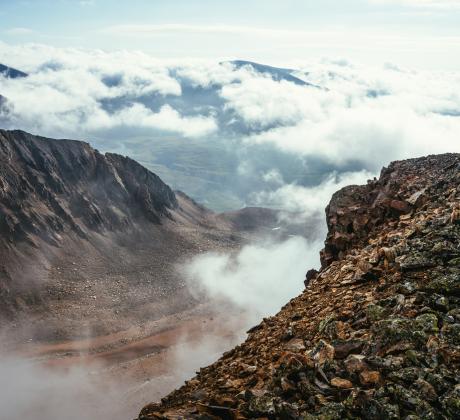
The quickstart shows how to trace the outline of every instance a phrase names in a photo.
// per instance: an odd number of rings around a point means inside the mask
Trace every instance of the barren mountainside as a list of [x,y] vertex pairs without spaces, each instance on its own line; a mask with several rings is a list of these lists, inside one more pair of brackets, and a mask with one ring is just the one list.
[[[237,211],[234,219],[225,215],[217,215],[199,205],[183,193],[173,191],[157,176],[130,158],[110,153],[103,154],[82,141],[46,139],[20,131],[0,130],[0,327],[11,330],[13,338],[30,337],[39,340],[73,338],[88,335],[99,335],[130,328],[194,306],[197,302],[188,293],[177,267],[184,259],[208,250],[230,250],[238,248],[245,240],[245,230],[257,229],[258,223],[254,220],[247,228],[236,226]],[[273,212],[268,211],[269,223],[277,223]],[[249,215],[257,210],[247,209]]]
[[322,269],[318,272],[310,270],[305,281],[306,289],[301,295],[288,302],[277,315],[267,318],[249,330],[247,340],[227,353],[213,365],[203,368],[181,388],[156,403],[143,407],[138,420],[157,419],[399,419],[460,419],[460,155],[448,154],[395,162],[383,169],[380,178],[362,186],[350,186],[334,194],[326,212],[329,231],[322,254]]

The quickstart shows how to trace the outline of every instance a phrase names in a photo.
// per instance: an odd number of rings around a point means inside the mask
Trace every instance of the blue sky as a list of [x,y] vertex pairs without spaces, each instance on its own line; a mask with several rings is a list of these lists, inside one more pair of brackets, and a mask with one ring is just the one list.
[[132,0],[128,2],[105,0],[0,0],[0,17],[2,21],[0,40],[12,45],[32,42],[62,47],[141,50],[162,58],[194,57],[209,58],[242,58],[280,64],[314,56],[330,56],[375,63],[389,61],[403,65],[426,68],[457,69],[460,63],[460,0],[237,0],[227,1],[193,0]]

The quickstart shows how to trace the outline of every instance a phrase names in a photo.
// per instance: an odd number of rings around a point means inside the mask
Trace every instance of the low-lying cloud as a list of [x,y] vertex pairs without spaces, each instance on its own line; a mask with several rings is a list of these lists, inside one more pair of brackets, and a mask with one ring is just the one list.
[[305,221],[309,220],[313,217],[317,218],[319,214],[323,214],[325,208],[333,193],[346,186],[364,184],[369,179],[373,178],[373,174],[366,171],[360,171],[351,173],[335,174],[331,174],[325,181],[318,185],[310,187],[304,187],[297,184],[287,184],[283,183],[278,188],[253,194],[255,202],[273,207],[282,209],[291,214],[296,214]]
[[[221,157],[232,166],[251,168],[251,171],[238,171],[229,187],[242,203],[251,204],[254,197],[264,189],[278,194],[294,189],[291,185],[309,187],[325,182],[332,173],[376,171],[393,160],[433,153],[459,151],[460,116],[460,72],[417,71],[386,63],[379,66],[364,66],[338,58],[290,63],[274,71],[266,67],[199,60],[160,60],[139,52],[118,52],[110,53],[94,50],[60,49],[37,45],[10,46],[0,42],[0,61],[28,72],[30,77],[19,79],[0,78],[0,94],[9,100],[2,105],[1,124],[8,128],[20,128],[48,136],[93,138],[107,150],[123,150],[134,157],[144,156],[151,140],[165,138],[199,139],[208,144],[209,151],[225,144]],[[304,180],[300,172],[296,178],[285,169],[304,161],[305,174],[315,161],[315,180]],[[264,177],[270,171],[279,172],[287,187],[277,192]],[[213,173],[193,175],[199,178],[205,176],[206,188],[223,189]],[[166,166],[168,170],[179,171],[182,166],[157,156],[152,164]],[[271,160],[272,168],[258,155],[269,146],[280,158]],[[292,75],[312,85],[293,83]],[[273,202],[272,194],[261,194],[258,198],[264,197]],[[182,177],[191,175],[183,169]]]
[[74,367],[66,371],[57,371],[45,368],[34,361],[6,356],[0,356],[0,415],[1,419],[16,420],[27,419],[42,420],[58,419],[77,420],[92,420],[96,418],[122,420],[135,413],[126,412],[120,402],[119,398],[124,392],[122,380],[118,383],[108,381],[103,384],[97,381],[97,377],[89,368],[79,367]]
[[191,291],[195,293],[203,293],[213,301],[224,300],[250,313],[254,321],[264,316],[273,315],[291,298],[300,293],[304,286],[303,281],[307,269],[319,265],[319,243],[312,243],[301,237],[292,237],[281,243],[274,242],[246,245],[237,255],[210,253],[195,257],[184,269]]
[[[132,60],[137,60],[134,54],[128,60],[107,56],[99,56],[103,53],[90,53],[80,62],[74,62],[76,57],[69,53],[57,58],[53,55],[46,57],[44,61],[33,66],[24,66],[30,70],[29,77],[19,80],[4,78],[0,81],[1,94],[9,99],[7,104],[10,108],[8,116],[10,125],[50,135],[54,133],[72,135],[94,134],[122,126],[133,129],[141,128],[176,133],[189,137],[203,136],[215,131],[217,127],[213,116],[184,116],[167,103],[155,109],[149,108],[139,99],[154,96],[181,96],[181,84],[169,74],[166,65],[143,61],[143,65],[132,64]],[[82,58],[84,53],[75,53]]]
[[[157,113],[153,112],[141,104],[133,104],[115,113],[110,117],[103,113],[103,117],[107,123],[106,128],[114,128],[122,126],[135,128],[139,127],[148,128],[165,131],[175,132],[190,137],[198,137],[215,132],[218,128],[214,118],[201,116],[193,117],[184,117],[179,112],[168,105],[164,105]],[[89,125],[94,124],[95,128],[100,129],[105,126],[102,120],[90,120]]]

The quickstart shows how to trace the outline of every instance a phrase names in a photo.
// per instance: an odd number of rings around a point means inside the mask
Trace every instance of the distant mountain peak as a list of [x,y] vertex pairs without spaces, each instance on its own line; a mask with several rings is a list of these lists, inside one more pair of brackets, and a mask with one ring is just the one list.
[[5,66],[7,65],[0,64],[0,75],[2,75],[7,78],[13,78],[11,79],[18,78],[23,78],[28,76],[28,74],[26,73],[11,67]]
[[278,81],[282,81],[282,80],[294,83],[295,84],[303,86],[312,86],[311,84],[297,77],[292,74],[296,70],[285,68],[280,68],[258,63],[250,61],[242,60],[234,60],[228,62],[237,68],[240,68],[248,66],[253,68],[256,72],[265,74],[269,74],[274,80]]

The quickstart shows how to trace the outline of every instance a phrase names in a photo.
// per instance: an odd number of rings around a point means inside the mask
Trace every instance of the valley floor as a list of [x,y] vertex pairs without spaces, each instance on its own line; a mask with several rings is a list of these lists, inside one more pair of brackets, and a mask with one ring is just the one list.
[[[6,355],[30,362],[44,375],[54,375],[70,379],[78,373],[80,379],[75,386],[74,392],[82,395],[79,404],[87,405],[87,410],[105,419],[110,412],[112,420],[136,418],[140,406],[145,405],[153,398],[158,400],[182,384],[187,379],[193,376],[196,370],[214,360],[241,340],[248,325],[248,319],[229,308],[225,317],[218,315],[210,304],[200,304],[194,308],[147,323],[142,329],[136,327],[110,334],[89,338],[55,342],[31,342],[15,347]],[[30,400],[30,405],[27,409],[35,412],[39,419],[46,417],[40,417],[39,405]],[[109,408],[101,401],[106,393],[111,395],[111,407]],[[51,391],[59,395],[59,388]],[[36,389],[39,394],[44,390]]]

